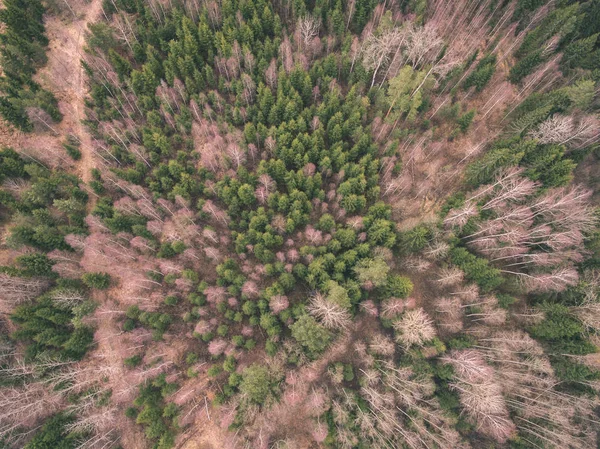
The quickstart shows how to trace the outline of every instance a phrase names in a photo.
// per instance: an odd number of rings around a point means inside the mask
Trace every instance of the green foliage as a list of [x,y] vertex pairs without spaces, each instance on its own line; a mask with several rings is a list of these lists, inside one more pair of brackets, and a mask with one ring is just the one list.
[[594,69],[600,67],[600,63],[598,59],[600,56],[600,50],[595,50],[599,34],[597,33],[585,38],[577,40],[569,44],[565,47],[561,61],[561,67],[565,71],[579,67],[586,69]]
[[335,281],[329,281],[326,288],[327,292],[327,300],[332,302],[343,308],[348,309],[351,307],[350,296],[349,298],[348,292],[345,288],[341,286]]
[[305,314],[305,315],[300,316],[296,322],[290,326],[292,337],[297,340],[299,344],[303,346],[311,357],[315,357],[325,350],[331,340],[331,333],[310,316]]
[[318,227],[318,228],[324,232],[329,232],[334,228],[336,223],[335,222],[334,218],[329,214],[323,214],[319,220]]
[[497,294],[496,297],[497,298],[499,307],[507,309],[513,304],[517,302],[517,298],[511,296],[506,294]]
[[372,259],[368,258],[369,259],[362,259],[355,265],[354,270],[357,276],[357,278],[363,285],[367,283],[375,287],[380,287],[386,283],[389,270],[389,267],[383,259],[379,258]]
[[402,250],[411,253],[419,252],[424,249],[431,238],[431,229],[423,225],[419,225],[408,231],[401,234],[399,240],[399,245]]
[[491,182],[495,174],[503,167],[517,165],[524,156],[524,152],[517,152],[510,148],[493,149],[485,154],[474,162],[468,165],[465,174],[466,181],[469,185],[474,187]]
[[469,111],[462,115],[457,119],[457,123],[461,132],[466,133],[471,124],[473,120],[475,115],[475,111],[474,110],[470,111]]
[[489,266],[489,262],[485,259],[480,258],[470,253],[464,248],[453,248],[450,253],[450,258],[453,264],[457,266],[464,271],[466,278],[471,281],[476,283],[483,292],[488,292],[494,289],[503,283],[503,279],[498,269]]
[[222,372],[222,367],[218,365],[212,365],[207,371],[207,375],[210,377],[215,377],[219,376]]
[[395,227],[392,221],[385,219],[375,219],[368,225],[367,235],[369,243],[375,246],[384,246],[389,248],[393,247],[396,241]]
[[590,106],[593,100],[595,92],[595,84],[593,80],[586,79],[578,81],[572,85],[566,88],[566,92],[573,107],[578,109],[585,110]]
[[236,361],[234,357],[231,356],[227,357],[223,363],[223,370],[227,372],[232,373],[235,371],[236,367]]
[[128,332],[132,331],[135,327],[136,322],[135,321],[135,320],[128,318],[123,323],[123,324],[122,328],[124,332]]
[[32,360],[41,355],[53,354],[54,356],[77,360],[81,359],[86,353],[93,343],[93,330],[89,327],[78,323],[76,309],[56,305],[51,298],[52,291],[31,303],[20,305],[12,312],[11,319],[18,327],[11,337],[26,344],[26,358]]
[[516,63],[510,70],[509,75],[509,79],[512,83],[516,84],[522,81],[525,77],[533,72],[544,60],[543,53],[541,49],[528,55]]
[[426,77],[426,71],[414,71],[410,65],[406,65],[400,71],[398,75],[390,80],[386,94],[389,107],[393,114],[394,119],[406,114],[407,121],[414,121],[418,113],[423,100],[423,91],[427,91],[431,86],[431,82],[426,80],[424,85],[417,92],[416,90],[424,81]]
[[26,176],[25,165],[24,161],[17,152],[10,148],[0,149],[0,182],[4,181],[7,178],[21,178]]
[[344,381],[348,382],[352,382],[354,380],[355,376],[353,366],[350,364],[346,364],[343,369],[344,377]]
[[565,147],[562,145],[537,145],[533,150],[526,153],[521,161],[521,165],[527,169],[526,174],[530,179],[542,182],[544,186],[551,187],[557,187],[567,185],[572,179],[572,173],[576,166],[576,163],[569,159],[564,158],[565,154]]
[[77,435],[69,432],[65,427],[72,422],[73,418],[65,414],[61,413],[48,418],[41,427],[35,434],[31,440],[24,446],[24,449],[74,449],[77,444]]
[[138,323],[151,328],[156,332],[152,335],[156,339],[160,339],[162,335],[168,328],[172,322],[172,317],[166,313],[142,311],[139,307],[134,305],[129,307],[126,312],[126,317],[133,324],[128,324],[127,320],[125,323],[128,329],[135,327],[135,324]]
[[265,405],[265,404],[269,398],[276,394],[276,382],[277,380],[267,367],[259,364],[254,364],[242,370],[242,377],[239,386],[240,392],[247,397],[249,401],[259,405]]
[[558,8],[552,11],[542,20],[538,26],[531,31],[527,33],[521,45],[515,53],[515,57],[522,58],[533,53],[539,53],[548,39],[557,34],[562,35],[566,34],[572,26],[579,7],[576,3],[565,8]]
[[[11,227],[8,242],[9,246],[18,247],[25,244],[43,251],[50,251],[54,249],[70,249],[63,237],[67,234],[84,232],[85,203],[87,202],[87,194],[79,188],[79,178],[57,170],[52,172],[36,164],[23,164],[11,150],[3,150],[0,159],[8,165],[0,170],[0,178],[7,176],[24,179],[29,182],[28,188],[20,195],[19,202],[11,201],[6,204],[9,210],[19,218],[16,225]],[[0,187],[0,203],[4,203],[2,193]]]
[[560,304],[545,304],[542,308],[545,313],[545,319],[541,322],[533,326],[530,331],[533,337],[548,340],[555,340],[573,337],[582,333],[584,329],[580,321],[571,315],[569,308]]
[[85,285],[91,288],[102,290],[106,289],[110,286],[111,278],[109,274],[105,273],[99,273],[89,272],[82,275],[82,280]]
[[544,0],[519,0],[516,5],[513,15],[512,20],[519,20],[523,18],[528,16],[528,14],[534,11],[538,8],[544,4]]
[[494,54],[490,54],[481,59],[473,71],[468,75],[463,83],[463,89],[467,89],[473,86],[477,92],[481,91],[485,87],[492,77],[495,71],[496,65],[496,57]]
[[143,358],[141,355],[137,354],[133,356],[125,359],[124,360],[125,367],[132,368],[139,366],[142,362]]
[[385,285],[382,290],[383,297],[387,298],[391,297],[400,298],[406,298],[411,294],[413,289],[413,285],[412,281],[408,278],[403,276],[391,274],[387,278]]
[[551,361],[556,377],[562,381],[561,389],[566,390],[573,394],[584,393],[590,395],[595,395],[595,390],[588,384],[600,379],[600,371],[594,369],[588,366],[578,362],[569,357],[558,356],[556,357],[551,357]]
[[45,48],[48,44],[43,21],[44,7],[39,0],[6,0],[0,13],[0,21],[3,25],[0,37],[0,61],[3,70],[0,79],[0,89],[2,93],[0,97],[0,114],[5,120],[23,131],[31,131],[33,126],[26,111],[28,107],[41,108],[54,120],[58,121],[63,117],[58,108],[56,97],[50,92],[43,89],[33,79],[36,70],[46,62]]
[[145,384],[139,386],[139,396],[135,399],[134,404],[139,411],[135,417],[135,423],[143,426],[145,437],[154,444],[157,449],[167,449],[174,446],[175,432],[177,428],[176,418],[178,411],[176,405],[171,403],[165,405],[164,398],[177,389],[177,384],[170,384],[166,382],[164,374]]
[[81,152],[79,149],[80,145],[80,141],[74,135],[69,135],[66,142],[63,143],[63,146],[66,152],[75,160],[81,160]]
[[546,187],[556,187],[566,185],[572,178],[572,173],[576,165],[572,160],[566,158],[564,145],[542,145],[533,140],[516,137],[507,141],[499,141],[482,157],[468,166],[466,172],[466,182],[473,187],[492,182],[494,178],[502,168],[517,165],[526,169],[525,174],[532,180],[539,181]]
[[28,254],[17,257],[16,262],[22,267],[21,274],[28,276],[39,276],[54,277],[57,275],[52,271],[52,267],[56,262],[48,258],[45,254],[34,253],[32,254]]
[[165,297],[164,302],[167,305],[173,306],[177,304],[179,300],[178,296],[172,295]]
[[[403,164],[396,160],[402,146],[420,140],[419,133],[427,130],[426,142],[438,140],[447,131],[467,133],[476,114],[467,92],[463,104],[455,102],[461,88],[481,92],[494,76],[496,56],[486,55],[476,63],[477,52],[439,87],[438,63],[450,46],[421,66],[391,66],[380,87],[367,90],[373,74],[363,67],[363,54],[355,55],[362,42],[352,34],[369,22],[376,0],[317,2],[295,1],[285,5],[262,1],[220,1],[215,11],[203,4],[191,15],[176,5],[159,13],[147,2],[125,0],[104,3],[107,20],[89,27],[88,50],[101,56],[114,76],[108,78],[87,64],[91,94],[86,103],[91,133],[112,165],[112,176],[95,175],[91,188],[100,195],[93,212],[115,235],[144,237],[151,247],[142,257],[171,258],[188,269],[164,275],[148,272],[149,279],[162,285],[163,292],[185,289],[186,302],[171,294],[157,312],[128,308],[123,330],[147,325],[157,340],[176,318],[185,318],[174,330],[189,329],[201,317],[211,322],[211,331],[195,336],[205,342],[226,337],[240,354],[264,343],[265,353],[293,364],[320,357],[335,336],[305,311],[308,289],[321,291],[328,300],[353,313],[364,299],[406,298],[413,292],[412,280],[394,273],[379,255],[418,253],[438,234],[434,224],[400,232],[397,223],[400,212],[379,201],[382,173],[398,176]],[[473,186],[492,181],[503,168],[518,165],[547,188],[568,182],[573,165],[561,147],[540,145],[526,136],[548,116],[594,106],[594,83],[583,83],[534,96],[507,113],[517,134],[514,139],[498,142],[468,169],[467,182]],[[18,176],[37,186],[26,199],[24,213],[40,220],[16,231],[13,242],[29,244],[40,239],[39,249],[70,249],[57,243],[67,232],[58,226],[74,226],[84,234],[85,203],[63,192],[47,200],[41,178],[8,153],[5,178]],[[281,377],[276,364],[238,368],[233,355],[219,360],[207,371],[219,393],[215,401],[221,403],[240,393],[234,428],[244,425],[255,405],[270,405],[275,398]],[[162,448],[173,444],[177,406],[164,404],[164,379],[143,391],[128,415],[141,424],[152,446]],[[434,366],[432,357],[445,351],[445,342],[435,338],[425,350],[412,350],[392,360],[413,369],[415,382],[435,378],[438,399],[443,399],[451,421],[460,413],[458,397],[449,389],[450,368]],[[561,49],[588,36],[568,34],[579,28],[578,22],[561,16],[560,26],[536,19],[544,28],[533,33],[510,76],[518,83],[549,56],[541,51],[550,36],[569,36],[558,44]],[[454,248],[449,259],[486,293],[503,283],[498,270],[463,248]],[[338,382],[346,382],[348,402],[359,407],[350,411],[350,419],[368,406],[354,382],[363,383],[360,360],[336,360]],[[411,0],[377,16],[374,37],[395,28],[397,14],[416,14],[424,22],[428,2]],[[325,44],[324,52],[295,38],[284,37],[296,29],[298,20],[309,15],[321,20],[319,39]],[[490,29],[513,7],[526,22],[540,3],[536,0],[490,6]],[[160,220],[147,210],[124,212],[113,177],[126,181],[121,184],[139,204],[156,202]],[[581,352],[591,349],[579,332],[543,343]],[[215,276],[205,265],[191,260],[199,246],[221,252]],[[453,86],[450,107],[427,120],[416,120]],[[109,15],[128,18],[135,40],[123,42]],[[472,336],[457,336],[446,343],[450,349],[464,349],[479,344]],[[287,295],[290,307],[272,315],[269,300],[276,295]],[[7,191],[1,198],[11,213],[22,213],[18,199]],[[51,275],[51,269],[42,260],[23,269]],[[196,357],[187,357],[183,371],[196,378]],[[460,193],[449,200],[444,210],[465,201]],[[510,308],[513,297],[498,295],[499,305]],[[335,423],[325,444],[335,448]],[[466,432],[476,430],[463,419],[458,426]],[[373,444],[364,439],[353,444],[359,449]],[[133,367],[142,360],[135,356],[125,360]],[[169,237],[170,230],[182,235],[178,241]],[[161,235],[155,230],[164,219],[165,229]],[[417,159],[404,162],[412,172]],[[552,334],[540,324],[539,335]],[[578,65],[583,53],[573,50]],[[56,239],[45,241],[55,227]],[[476,65],[461,81],[465,68]],[[424,272],[418,283],[430,281]],[[296,55],[307,54],[307,63]],[[173,317],[159,310],[173,310]],[[406,409],[407,418],[417,412]],[[248,356],[260,355],[261,347]],[[63,215],[56,221],[55,209]]]

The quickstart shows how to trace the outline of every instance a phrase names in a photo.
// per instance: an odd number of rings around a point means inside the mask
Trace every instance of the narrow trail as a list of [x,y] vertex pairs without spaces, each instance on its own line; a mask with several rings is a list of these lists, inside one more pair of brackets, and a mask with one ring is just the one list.
[[64,115],[62,122],[55,127],[57,139],[63,139],[68,135],[74,135],[80,142],[81,159],[76,162],[76,174],[86,183],[91,180],[91,171],[94,166],[91,138],[83,123],[85,116],[84,100],[88,92],[85,72],[80,62],[84,54],[85,36],[88,24],[98,20],[102,12],[102,0],[92,0],[88,3],[77,1],[65,1],[68,9],[64,14],[67,18],[56,16],[49,16],[46,21],[46,32],[50,42],[47,53],[48,59],[47,65],[39,71],[37,77],[43,86],[53,91],[59,102],[59,106]]

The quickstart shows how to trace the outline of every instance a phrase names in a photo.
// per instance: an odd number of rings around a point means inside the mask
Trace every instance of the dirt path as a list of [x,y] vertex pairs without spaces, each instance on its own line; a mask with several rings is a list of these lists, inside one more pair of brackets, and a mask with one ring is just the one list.
[[46,21],[46,32],[50,42],[47,53],[48,57],[48,64],[38,72],[37,77],[41,84],[52,91],[58,99],[60,108],[64,115],[62,122],[55,127],[56,132],[55,138],[63,139],[70,134],[76,136],[80,142],[81,159],[76,163],[76,172],[85,183],[91,179],[91,170],[94,166],[91,142],[91,138],[82,122],[85,118],[84,100],[88,92],[85,72],[80,62],[84,53],[85,39],[85,34],[88,24],[98,20],[102,13],[102,0],[92,0],[88,3],[70,0],[67,9],[62,16],[49,16]]

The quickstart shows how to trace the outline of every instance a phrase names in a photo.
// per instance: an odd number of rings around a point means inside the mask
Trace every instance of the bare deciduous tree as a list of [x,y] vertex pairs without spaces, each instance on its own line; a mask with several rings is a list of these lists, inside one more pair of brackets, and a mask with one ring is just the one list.
[[393,324],[396,333],[396,340],[402,345],[407,348],[414,346],[421,346],[434,338],[436,334],[433,322],[427,314],[422,308],[407,311],[398,321]]
[[317,293],[311,297],[307,310],[314,316],[326,327],[332,329],[345,329],[351,322],[351,316],[347,311],[335,303],[328,300],[323,294]]
[[369,35],[367,39],[364,43],[363,60],[364,67],[369,70],[373,70],[373,74],[371,87],[374,85],[376,77],[380,69],[384,68],[389,64],[392,54],[401,43],[405,36],[400,30],[395,28],[380,35],[373,34]]
[[30,301],[40,295],[50,285],[46,279],[33,277],[27,278],[15,277],[4,273],[0,273],[0,302],[4,307],[8,307],[8,312],[13,307],[19,304]]
[[530,132],[530,136],[537,140],[540,144],[553,144],[566,145],[571,148],[575,149],[594,144],[600,140],[600,124],[597,119],[591,116],[585,116],[576,121],[572,116],[554,115],[540,124],[537,129]]
[[483,356],[475,350],[467,350],[463,351],[453,351],[442,359],[453,366],[455,371],[455,380],[450,386],[459,393],[460,401],[463,408],[476,423],[478,430],[492,437],[500,442],[504,442],[516,432],[516,425],[510,420],[507,406],[502,394],[502,386],[494,379],[494,370],[486,362]]
[[319,31],[321,23],[319,18],[316,18],[312,16],[306,16],[299,19],[296,26],[299,32],[301,41],[305,50],[310,45],[313,39],[319,35]]

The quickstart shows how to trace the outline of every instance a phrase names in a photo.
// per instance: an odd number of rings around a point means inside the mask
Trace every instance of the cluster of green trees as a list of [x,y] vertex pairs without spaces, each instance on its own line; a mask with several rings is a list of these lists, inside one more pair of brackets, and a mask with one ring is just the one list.
[[[30,294],[21,288],[23,298],[14,298],[21,304],[12,311],[10,318],[18,326],[11,338],[24,343],[26,348],[25,355],[27,360],[32,361],[39,356],[67,359],[81,359],[93,344],[93,329],[82,323],[82,318],[94,310],[94,304],[88,300],[86,284],[78,280],[60,278],[52,268],[55,262],[42,253],[34,252],[17,257],[14,265],[0,267],[0,271],[10,277],[12,283],[32,286]],[[8,242],[15,247],[26,245],[45,251],[70,248],[64,241],[64,235],[73,231],[82,232],[83,216],[87,195],[79,189],[77,178],[60,172],[52,172],[35,164],[26,164],[18,154],[10,149],[0,150],[0,181],[8,179],[26,182],[26,188],[16,197],[8,190],[0,190],[2,212],[11,216],[16,225],[12,227]],[[42,294],[31,302],[21,300],[36,295],[36,291]],[[74,301],[60,301],[63,297],[80,298]]]
[[481,91],[491,79],[495,72],[497,61],[496,55],[492,53],[485,56],[480,60],[474,69],[465,79],[462,86],[465,90],[473,86],[475,87],[476,91]]
[[2,75],[0,79],[0,114],[8,122],[25,131],[30,131],[33,126],[28,116],[26,109],[32,107],[43,109],[53,120],[59,121],[63,118],[58,108],[57,101],[52,93],[42,88],[33,78],[36,70],[46,62],[47,58],[45,52],[48,41],[45,35],[45,29],[43,21],[44,7],[40,0],[9,0],[3,3],[3,8],[0,12],[0,22],[4,26],[0,35],[0,59],[2,66]]
[[74,304],[60,301],[56,299],[66,292],[85,296],[85,287],[77,281],[57,278],[55,287],[51,289],[30,303],[23,304],[16,307],[10,316],[12,321],[17,325],[17,330],[11,334],[12,339],[23,342],[26,346],[25,359],[32,361],[41,356],[51,358],[80,360],[92,346],[94,331],[92,327],[83,323],[81,319],[95,310],[94,302],[82,299],[79,303]]
[[72,416],[60,413],[47,419],[41,427],[27,444],[24,449],[72,449],[76,447],[77,443],[77,436],[74,432],[69,432],[66,428],[73,420]]
[[538,144],[535,140],[522,138],[517,136],[511,139],[498,141],[494,143],[489,151],[479,160],[469,165],[466,172],[468,183],[473,186],[488,183],[498,174],[501,169],[512,166],[520,166],[524,168],[527,176],[534,181],[540,181],[545,187],[557,187],[567,185],[572,179],[576,163],[566,155],[566,149],[564,145],[546,144]]
[[[235,346],[251,350],[257,341],[241,335],[242,326],[260,327],[266,334],[265,350],[275,355],[283,338],[293,338],[304,357],[317,358],[327,347],[335,335],[305,311],[306,295],[297,294],[300,284],[323,292],[328,300],[352,314],[369,293],[360,286],[374,284],[377,299],[406,298],[413,289],[409,279],[390,272],[387,263],[371,254],[376,247],[405,251],[421,250],[429,240],[428,231],[397,232],[390,210],[379,198],[379,150],[370,133],[371,103],[384,115],[392,106],[391,122],[403,116],[413,120],[426,106],[424,99],[433,86],[430,80],[414,98],[410,92],[425,80],[426,72],[406,68],[390,88],[364,96],[364,86],[373,77],[351,53],[352,33],[361,30],[376,2],[359,0],[350,6],[339,2],[317,2],[309,8],[302,1],[293,3],[292,12],[268,2],[226,1],[221,6],[221,16],[215,19],[203,8],[195,21],[176,9],[157,20],[146,4],[120,1],[105,7],[108,14],[119,9],[135,14],[136,41],[130,48],[117,40],[108,26],[94,25],[88,44],[92,51],[105,50],[121,81],[119,85],[108,84],[92,65],[87,67],[92,79],[91,98],[87,103],[101,121],[118,119],[111,97],[122,105],[129,101],[122,92],[130,86],[135,95],[141,141],[148,153],[146,162],[126,150],[114,136],[102,132],[102,127],[89,123],[94,135],[105,140],[112,156],[121,163],[113,172],[126,181],[146,186],[157,196],[169,198],[183,197],[196,207],[199,219],[210,220],[203,207],[209,199],[227,211],[235,251],[265,268],[266,285],[249,287],[251,281],[234,258],[226,258],[217,268],[217,287],[194,281],[194,292],[188,296],[190,310],[184,317],[191,322],[200,317],[198,310],[219,295],[215,308],[220,315],[218,327],[197,336],[214,347],[227,337]],[[283,30],[310,12],[313,18],[320,18],[324,31],[341,36],[340,51],[315,58],[307,69],[284,61],[281,53],[288,45]],[[228,163],[215,169],[198,168],[198,157],[222,155],[191,153],[195,146],[191,131],[193,120],[218,137],[228,135],[236,128],[243,129],[242,151],[247,164]],[[256,366],[237,374],[229,357],[209,370],[213,376],[229,376],[219,400],[225,400],[239,392],[258,404],[277,393],[275,378],[264,367]],[[116,212],[100,186],[96,191],[105,197],[98,201],[94,214],[101,216],[112,232],[128,232],[145,237],[158,251],[159,257],[175,257],[187,248],[180,242],[159,243],[155,237],[142,235],[143,219]],[[164,332],[163,319],[168,314],[129,309],[124,327],[127,331],[140,323]],[[296,257],[287,264],[279,258],[286,240],[305,229],[312,222],[316,236],[299,241]],[[359,227],[345,225],[333,212],[339,210],[360,220]],[[290,305],[274,313],[271,299],[285,296]],[[474,115],[469,113],[460,123],[466,129]],[[289,354],[290,363],[300,362],[301,354]],[[265,197],[257,196],[264,184],[269,183]],[[354,8],[347,23],[343,14]],[[269,153],[257,162],[257,152]],[[329,211],[319,206],[328,202]]]
[[[510,69],[509,78],[511,82],[518,83],[543,63],[549,60],[554,50],[563,52],[560,62],[561,68],[565,73],[575,69],[582,69],[591,71],[596,79],[600,73],[600,43],[598,39],[600,28],[599,22],[600,14],[600,6],[597,1],[592,0],[582,3],[570,2],[564,2],[545,17],[540,24],[528,33],[514,55],[520,60]],[[541,2],[530,2],[537,8]]]
[[172,317],[167,313],[143,311],[136,305],[129,307],[126,312],[126,319],[123,324],[123,330],[128,331],[133,330],[136,326],[141,325],[147,326],[153,329],[153,339],[158,340],[162,339],[162,336],[172,322]]
[[43,251],[50,251],[54,249],[69,249],[68,244],[63,240],[66,234],[81,234],[86,232],[86,226],[84,221],[88,196],[86,192],[79,187],[79,178],[58,170],[50,170],[36,163],[26,163],[13,149],[2,149],[0,153],[2,164],[0,179],[9,178],[25,187],[17,193],[6,188],[0,188],[0,212],[8,216],[14,224],[11,228],[8,243],[13,246],[28,245]]
[[[549,295],[536,295],[532,301],[544,314],[544,319],[529,329],[531,336],[542,342],[551,356],[550,360],[557,376],[564,384],[561,388],[580,393],[592,394],[594,393],[587,384],[600,378],[600,371],[594,369],[573,359],[573,356],[581,356],[598,352],[598,348],[590,339],[590,331],[577,315],[578,308],[585,307],[586,298],[589,302],[590,280],[584,278],[576,285],[559,294]],[[587,299],[585,292],[588,292]]]
[[146,384],[140,385],[138,397],[134,401],[134,406],[127,409],[125,414],[130,418],[135,419],[136,424],[142,425],[147,439],[152,442],[154,449],[169,449],[174,446],[176,431],[178,428],[177,420],[178,408],[175,403],[165,403],[164,398],[178,390],[178,385],[174,383],[167,383],[164,373]]
[[[223,176],[213,189],[229,214],[236,251],[254,256],[272,279],[255,300],[242,292],[246,279],[232,258],[217,267],[217,284],[243,299],[237,305],[220,302],[217,307],[225,322],[215,331],[200,336],[206,341],[228,335],[245,348],[252,348],[255,340],[242,338],[238,331],[242,324],[259,325],[269,334],[269,348],[273,352],[277,336],[288,327],[287,321],[294,316],[303,324],[309,317],[299,311],[285,310],[276,315],[270,311],[269,301],[273,296],[291,294],[299,281],[325,291],[334,281],[348,301],[347,307],[355,307],[365,295],[355,277],[354,266],[377,246],[393,248],[399,243],[389,207],[375,202],[378,197],[378,149],[371,137],[367,118],[369,100],[361,94],[360,83],[371,79],[359,60],[350,59],[350,39],[343,40],[342,51],[314,60],[307,71],[299,65],[286,67],[281,63],[266,76],[272,59],[277,58],[284,43],[283,23],[291,23],[309,13],[303,2],[295,2],[292,17],[269,2],[236,2],[223,3],[220,17],[215,21],[203,8],[195,22],[175,8],[158,22],[143,3],[123,2],[107,5],[107,12],[116,13],[115,7],[136,15],[134,26],[137,38],[131,49],[116,40],[110,27],[100,24],[92,27],[88,44],[93,51],[108,50],[109,58],[122,82],[130,84],[143,117],[140,133],[153,169],[125,151],[114,138],[103,135],[114,157],[129,168],[114,169],[115,174],[130,182],[145,185],[156,194],[171,199],[180,195],[201,208],[212,192],[204,186],[215,176],[190,157],[192,120],[217,121],[221,133],[242,126],[245,146],[255,145],[263,152],[269,140],[277,143],[271,155],[250,171],[241,165],[233,176]],[[375,2],[363,1],[353,3],[348,32],[340,15],[348,5],[319,2],[311,6],[311,16],[322,18],[322,28],[347,37],[363,28]],[[328,242],[300,247],[300,256],[313,259],[308,263],[295,262],[290,273],[274,255],[283,249],[284,240],[314,219],[319,221],[318,231],[334,235]],[[344,173],[338,182],[339,205],[349,214],[363,214],[365,240],[356,229],[337,224],[333,216],[315,211],[314,201],[327,202],[325,180],[330,181],[335,173]],[[93,82],[89,104],[101,120],[117,118],[109,98],[127,102],[120,86],[106,84],[91,66],[87,66]],[[126,231],[141,236],[131,218],[113,210],[109,200],[100,199],[96,211],[113,232]],[[382,296],[405,296],[412,286],[392,276],[382,289]],[[262,204],[256,196],[260,177],[267,175],[276,185]],[[179,242],[160,245],[159,257],[174,257],[186,248]],[[180,97],[174,102],[158,92],[174,88]],[[424,79],[425,72],[412,73],[406,74],[416,86]],[[333,79],[350,84],[347,92],[332,84]],[[314,335],[306,327],[296,326],[296,335]],[[191,303],[204,302],[203,290],[199,288]],[[136,313],[126,323],[127,329],[141,321]],[[409,107],[414,117],[422,96]],[[164,111],[168,110],[177,128],[170,126]],[[308,353],[318,352],[312,343],[306,344]],[[201,118],[193,105],[201,105]],[[239,9],[242,23],[234,15]],[[192,310],[189,320],[197,314]]]
[[456,247],[451,250],[450,259],[452,263],[462,269],[465,273],[465,277],[479,286],[483,292],[490,292],[499,286],[503,283],[503,279],[498,269],[490,266],[488,260],[476,256],[470,253],[467,249],[460,247]]
[[473,187],[490,182],[503,168],[514,166],[523,167],[530,179],[541,182],[545,187],[555,187],[567,185],[572,179],[572,174],[576,165],[575,158],[581,159],[582,155],[592,150],[592,145],[576,151],[569,151],[565,145],[555,144],[541,144],[527,135],[550,116],[557,114],[571,114],[590,107],[594,96],[595,82],[584,77],[568,85],[546,92],[534,92],[509,113],[512,119],[511,128],[517,132],[511,137],[495,141],[482,157],[468,166],[466,172],[466,182]]

